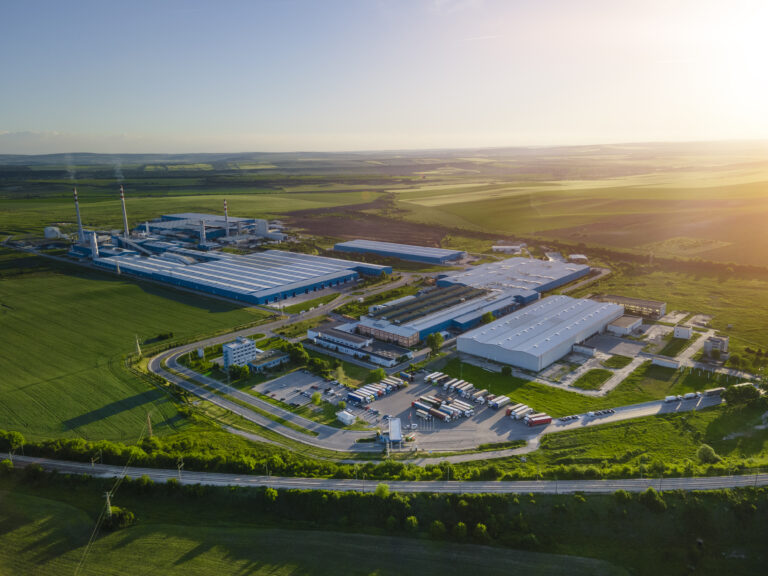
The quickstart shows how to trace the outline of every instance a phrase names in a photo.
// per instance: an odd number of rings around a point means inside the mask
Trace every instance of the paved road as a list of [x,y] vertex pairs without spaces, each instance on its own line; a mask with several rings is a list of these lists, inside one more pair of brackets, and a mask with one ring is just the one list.
[[[754,475],[683,478],[669,478],[601,480],[537,481],[502,482],[498,481],[466,482],[454,481],[385,481],[392,492],[474,493],[571,493],[576,492],[611,493],[621,489],[636,493],[652,487],[658,490],[709,490],[768,485],[768,473]],[[131,477],[146,475],[156,482],[164,482],[172,478],[180,479],[182,484],[201,484],[219,486],[268,486],[287,489],[315,489],[349,491],[374,491],[377,481],[258,476],[186,471],[180,473],[176,470],[129,467],[124,472]],[[70,474],[86,474],[101,478],[119,477],[123,472],[123,467],[30,457],[13,456],[14,464],[21,467],[31,464],[38,464],[45,469]],[[9,456],[0,452],[0,460]]]

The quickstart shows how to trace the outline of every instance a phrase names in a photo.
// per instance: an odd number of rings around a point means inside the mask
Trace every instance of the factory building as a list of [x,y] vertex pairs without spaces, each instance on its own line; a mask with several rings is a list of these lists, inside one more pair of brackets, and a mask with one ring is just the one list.
[[460,272],[447,273],[440,276],[437,282],[438,286],[449,286],[455,284],[461,284],[486,289],[511,290],[533,290],[540,293],[548,291],[569,283],[588,274],[590,270],[590,266],[556,261],[545,261],[528,258],[512,258],[476,266]]
[[558,295],[548,297],[489,324],[485,325],[458,337],[457,344],[459,352],[465,353],[536,372],[540,371],[571,352],[574,345],[581,343],[593,335],[603,331],[607,325],[623,315],[623,306]]
[[628,313],[651,318],[660,318],[666,314],[666,302],[634,298],[616,295],[599,295],[592,297],[595,301],[606,302],[622,305]]
[[280,366],[289,362],[290,358],[288,354],[280,350],[273,349],[262,352],[256,355],[248,364],[252,372],[260,373],[269,370],[280,367]]
[[225,367],[236,365],[239,366],[245,366],[259,354],[262,352],[255,345],[254,341],[248,338],[240,337],[234,341],[226,343],[222,345],[223,363]]
[[95,258],[93,264],[116,271],[119,267],[121,272],[252,304],[268,304],[331,287],[338,287],[357,280],[361,274],[378,275],[392,270],[388,267],[276,250],[271,250],[245,255],[238,255],[220,252],[203,252],[180,247],[171,243],[149,242],[141,244],[135,242],[136,247],[153,255],[145,256],[135,251],[123,250],[119,255]]
[[461,251],[402,244],[357,239],[347,242],[337,243],[334,247],[334,251],[377,255],[397,258],[403,260],[442,265],[462,260],[467,257],[467,252]]
[[496,318],[508,313],[524,304],[538,299],[538,293],[528,290],[496,291],[487,291],[468,286],[454,285],[443,288],[437,288],[412,298],[402,299],[394,303],[377,306],[374,312],[362,317],[356,328],[359,333],[387,342],[392,342],[405,347],[414,346],[430,334],[451,329],[465,331],[479,324],[483,315],[490,311]]
[[276,229],[271,229],[268,221],[261,219],[233,217],[226,213],[222,215],[202,213],[178,213],[162,215],[159,219],[143,223],[136,230],[139,234],[152,235],[164,240],[182,240],[196,242],[202,246],[213,242],[244,237],[260,238],[275,241],[281,241],[285,239],[285,234]]
[[607,331],[618,336],[623,336],[630,335],[633,331],[641,329],[642,324],[642,318],[634,316],[625,315],[608,324]]
[[404,356],[411,359],[413,355],[410,350],[396,346],[375,342],[373,338],[364,336],[343,330],[338,326],[324,326],[307,330],[307,336],[315,345],[381,366],[388,367],[396,366]]

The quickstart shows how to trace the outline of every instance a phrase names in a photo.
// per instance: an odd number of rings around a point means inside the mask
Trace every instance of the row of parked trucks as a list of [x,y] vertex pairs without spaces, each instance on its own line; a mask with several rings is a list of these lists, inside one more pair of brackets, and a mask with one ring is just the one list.
[[519,403],[507,408],[506,415],[511,418],[517,420],[522,420],[530,427],[548,424],[552,422],[552,417],[545,413],[535,413],[533,409],[523,403]]
[[363,405],[372,402],[376,399],[399,389],[405,385],[403,380],[394,376],[390,376],[377,383],[368,384],[347,393],[347,401],[354,404]]
[[443,392],[449,394],[455,394],[469,402],[482,405],[486,403],[489,407],[497,409],[509,403],[511,399],[504,395],[491,395],[487,389],[476,389],[473,384],[461,379],[452,377],[439,372],[433,372],[425,377],[425,382],[438,386],[442,386]]
[[417,416],[421,417],[426,420],[430,420],[436,418],[445,422],[449,422],[464,417],[470,417],[474,415],[474,407],[468,403],[458,399],[440,399],[433,395],[419,396],[417,401],[412,402],[412,406],[416,409]]

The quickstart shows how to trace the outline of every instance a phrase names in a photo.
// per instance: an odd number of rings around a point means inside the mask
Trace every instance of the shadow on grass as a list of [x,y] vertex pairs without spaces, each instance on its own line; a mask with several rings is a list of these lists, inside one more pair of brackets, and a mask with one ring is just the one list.
[[63,422],[63,426],[68,430],[73,430],[93,423],[115,415],[122,412],[129,411],[140,406],[152,403],[159,400],[165,400],[166,396],[162,391],[154,389],[148,390],[139,394],[107,404],[99,408],[70,419]]

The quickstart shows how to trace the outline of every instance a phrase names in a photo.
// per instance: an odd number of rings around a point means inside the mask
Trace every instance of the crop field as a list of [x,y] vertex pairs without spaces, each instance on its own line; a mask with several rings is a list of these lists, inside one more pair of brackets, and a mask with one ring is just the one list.
[[408,220],[449,227],[514,236],[549,238],[590,245],[609,246],[645,254],[673,257],[698,257],[711,260],[768,266],[768,236],[762,227],[768,213],[768,168],[751,166],[741,171],[732,169],[718,171],[706,169],[689,173],[642,174],[596,179],[531,181],[491,181],[469,182],[471,175],[454,179],[454,184],[422,185],[394,190],[397,206]]
[[134,441],[145,424],[147,412],[151,412],[154,432],[159,435],[175,431],[185,423],[164,393],[134,378],[122,367],[122,357],[135,349],[135,336],[142,340],[152,340],[159,334],[172,332],[176,339],[200,335],[265,318],[264,312],[88,270],[38,257],[0,250],[0,342],[3,352],[0,356],[0,428],[17,430],[30,439],[76,436],[98,439]]

